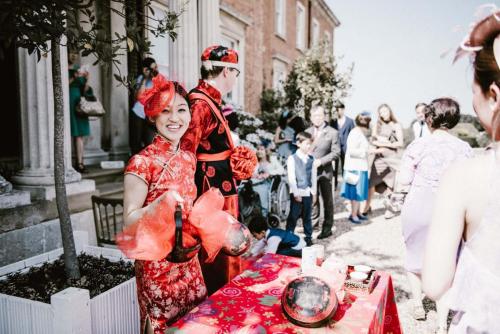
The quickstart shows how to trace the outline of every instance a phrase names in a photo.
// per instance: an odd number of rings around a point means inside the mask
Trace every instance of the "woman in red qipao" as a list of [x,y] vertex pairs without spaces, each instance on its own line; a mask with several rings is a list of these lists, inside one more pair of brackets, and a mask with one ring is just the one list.
[[[188,103],[186,99],[187,93],[178,83],[168,81],[159,74],[153,79],[154,87],[145,91],[139,99],[144,105],[146,115],[156,126],[157,134],[152,143],[140,152],[132,157],[125,170],[124,187],[124,219],[127,226],[147,217],[162,219],[160,215],[156,213],[171,191],[177,191],[183,201],[183,221],[187,218],[185,214],[190,211],[197,193],[194,177],[196,166],[195,154],[179,149],[179,141],[188,127],[191,117]],[[185,263],[171,263],[165,259],[156,261],[136,260],[135,265],[141,321],[141,333],[163,333],[169,324],[174,322],[206,298],[207,293],[198,258],[195,256]]]

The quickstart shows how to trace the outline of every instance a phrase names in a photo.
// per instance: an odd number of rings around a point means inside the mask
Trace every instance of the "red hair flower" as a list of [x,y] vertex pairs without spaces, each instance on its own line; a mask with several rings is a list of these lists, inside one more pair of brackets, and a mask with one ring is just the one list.
[[258,162],[257,157],[254,151],[248,147],[242,146],[238,146],[234,148],[230,157],[230,164],[233,174],[233,175],[236,180],[242,180],[249,179],[253,174]]
[[173,82],[168,80],[162,75],[158,73],[152,80],[154,86],[146,90],[138,96],[138,100],[144,107],[144,111],[147,117],[154,117],[158,115],[169,106],[175,95],[175,87]]

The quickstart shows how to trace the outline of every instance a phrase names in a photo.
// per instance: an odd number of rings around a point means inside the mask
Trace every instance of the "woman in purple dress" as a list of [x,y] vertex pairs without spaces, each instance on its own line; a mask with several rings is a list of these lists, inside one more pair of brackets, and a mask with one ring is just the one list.
[[[420,276],[423,263],[423,258],[428,228],[430,224],[433,210],[434,196],[442,176],[451,163],[467,158],[472,157],[472,150],[469,144],[450,134],[448,130],[453,128],[458,122],[460,118],[459,104],[451,98],[440,98],[432,101],[425,109],[425,118],[432,135],[419,138],[409,145],[403,157],[400,169],[399,180],[400,185],[410,187],[403,206],[401,215],[403,234],[407,251],[405,266],[414,301],[414,316],[417,320],[426,318],[421,299],[422,294]],[[437,306],[439,326],[446,326],[448,310],[438,302]]]

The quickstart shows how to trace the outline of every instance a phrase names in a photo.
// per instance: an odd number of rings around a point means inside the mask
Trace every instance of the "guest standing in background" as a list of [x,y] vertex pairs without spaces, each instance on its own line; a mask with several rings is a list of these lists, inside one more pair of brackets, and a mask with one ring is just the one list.
[[325,111],[323,107],[317,104],[313,104],[311,111],[310,118],[312,125],[305,131],[313,137],[313,142],[310,149],[310,153],[314,158],[313,166],[317,171],[317,188],[319,192],[318,200],[314,206],[313,213],[313,223],[316,225],[320,223],[321,210],[320,203],[320,196],[323,209],[323,222],[321,228],[321,232],[317,238],[322,239],[326,238],[332,235],[334,209],[333,196],[333,187],[332,183],[333,175],[333,166],[332,162],[339,157],[340,149],[338,132],[327,124],[326,119]]
[[331,126],[338,131],[340,148],[340,154],[339,158],[335,159],[335,188],[337,187],[338,181],[338,175],[342,169],[343,172],[344,168],[345,157],[347,146],[347,139],[350,132],[355,126],[354,121],[350,118],[345,115],[345,106],[341,103],[338,107],[337,111],[338,113],[337,118],[331,122]]
[[369,185],[368,172],[368,155],[370,146],[367,138],[369,130],[369,126],[371,119],[370,113],[365,111],[356,116],[355,122],[356,126],[350,133],[347,139],[347,149],[345,157],[346,161],[345,164],[344,175],[348,173],[354,173],[358,175],[356,184],[348,184],[346,175],[344,176],[341,188],[340,195],[345,198],[351,201],[351,214],[348,220],[357,225],[362,221],[368,218],[360,213],[360,204],[368,198],[368,189]]
[[295,136],[295,130],[288,124],[291,117],[290,111],[284,111],[280,116],[276,130],[274,138],[274,143],[276,143],[278,156],[284,163],[289,156],[295,152],[295,148],[293,143]]
[[[394,189],[395,177],[400,162],[397,154],[399,149],[403,147],[403,130],[401,124],[397,121],[391,108],[387,104],[383,104],[378,107],[378,119],[373,129],[371,143],[374,147],[372,161],[370,168],[370,183],[369,194],[363,214],[365,215],[369,213],[371,209],[371,201],[375,192],[383,194],[387,200]],[[392,218],[394,215],[387,206],[385,214],[386,219]]]
[[415,108],[416,116],[416,120],[413,124],[412,127],[414,138],[414,140],[419,138],[424,137],[430,134],[430,130],[425,121],[425,116],[424,112],[426,104],[424,103],[418,103]]
[[129,136],[131,151],[132,155],[136,154],[146,146],[150,144],[155,134],[155,130],[151,123],[147,121],[145,116],[144,107],[137,99],[140,94],[146,89],[153,87],[152,80],[153,76],[157,74],[157,66],[156,62],[153,58],[147,57],[142,62],[142,72],[136,79],[134,89],[134,97],[135,101],[133,106],[129,115]]
[[87,69],[80,67],[78,63],[79,53],[70,50],[68,59],[69,61],[69,86],[70,120],[71,135],[74,139],[74,143],[76,160],[75,170],[81,173],[87,173],[88,171],[84,164],[83,158],[84,146],[84,142],[83,137],[90,135],[90,126],[88,118],[89,117],[77,115],[77,107],[82,97],[87,95],[92,96],[93,95],[91,87],[88,84],[88,80],[89,74]]
[[[460,116],[460,109],[457,102],[449,98],[440,98],[434,100],[428,105],[424,107],[425,120],[430,129],[431,135],[415,139],[408,147],[403,156],[398,180],[402,187],[409,187],[409,191],[405,199],[401,214],[402,228],[406,249],[406,257],[405,266],[414,304],[413,311],[413,317],[418,320],[425,320],[425,313],[421,298],[422,292],[420,279],[427,236],[434,206],[435,194],[445,170],[453,163],[472,157],[473,153],[470,145],[447,132],[459,122]],[[448,308],[439,301],[437,302],[438,324],[440,328],[446,328],[448,312]]]

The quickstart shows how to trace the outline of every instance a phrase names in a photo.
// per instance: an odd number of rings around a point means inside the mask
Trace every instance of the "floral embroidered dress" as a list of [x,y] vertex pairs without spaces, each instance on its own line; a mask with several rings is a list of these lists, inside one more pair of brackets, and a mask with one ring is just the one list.
[[[166,260],[154,261],[135,260],[135,265],[138,295],[141,319],[141,328],[144,328],[148,317],[155,334],[163,333],[169,324],[174,322],[185,314],[206,298],[207,293],[198,258],[196,256],[184,263],[171,263]],[[143,206],[147,206],[165,192],[174,189],[181,195],[185,202],[185,209],[183,213],[183,220],[190,210],[196,197],[196,187],[194,181],[196,161],[193,154],[180,150],[173,150],[170,143],[158,134],[154,139],[153,143],[131,158],[125,170],[125,174],[132,174],[143,180],[148,185],[148,192]]]

